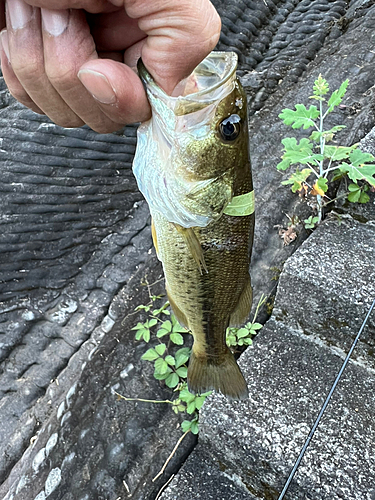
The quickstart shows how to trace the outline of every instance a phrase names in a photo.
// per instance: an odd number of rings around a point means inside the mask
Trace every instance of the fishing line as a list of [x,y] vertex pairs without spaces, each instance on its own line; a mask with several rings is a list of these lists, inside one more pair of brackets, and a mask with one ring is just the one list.
[[310,432],[305,442],[289,476],[279,497],[278,496],[278,500],[282,500],[284,497],[291,483],[303,457],[310,442],[319,424],[325,410],[328,405],[330,400],[341,377],[341,376],[347,365],[351,355],[355,347],[366,324],[375,305],[375,298],[372,304],[352,345],[335,380],[328,395]]

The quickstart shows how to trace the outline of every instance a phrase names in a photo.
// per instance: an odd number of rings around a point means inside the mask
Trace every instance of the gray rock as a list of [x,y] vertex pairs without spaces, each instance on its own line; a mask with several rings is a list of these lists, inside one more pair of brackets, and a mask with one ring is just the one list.
[[[222,472],[230,476],[235,474],[251,495],[261,498],[276,500],[339,370],[351,343],[367,313],[370,293],[375,298],[373,273],[363,273],[355,284],[350,270],[354,264],[352,249],[357,251],[358,260],[365,269],[369,258],[365,242],[373,242],[373,227],[351,221],[350,227],[339,227],[331,221],[321,225],[287,262],[281,277],[275,303],[274,314],[248,350],[240,357],[240,366],[248,382],[250,397],[247,401],[229,403],[222,395],[213,395],[206,401],[200,416],[200,449],[205,448],[206,459],[198,450],[193,453],[162,498],[171,499],[187,498],[172,488],[181,480],[184,492],[194,491],[195,484],[191,473],[193,463],[195,472],[210,462],[212,474],[225,490],[226,480]],[[292,483],[287,498],[294,499],[329,500],[343,498],[347,500],[371,500],[375,492],[375,471],[373,465],[375,458],[375,429],[373,423],[375,396],[375,370],[369,367],[373,362],[370,354],[360,347],[361,359],[348,365]],[[332,303],[337,303],[335,319],[340,324],[328,335],[319,323],[332,318]],[[373,337],[374,314],[365,330],[364,340]],[[363,243],[353,247],[353,233]],[[339,327],[342,322],[348,325],[346,331]],[[316,289],[312,292],[311,281]]]
[[[375,225],[363,224],[357,222],[349,217],[345,217],[340,225],[334,221],[327,221],[317,230],[312,235],[286,263],[280,279],[274,313],[276,319],[284,321],[297,330],[309,335],[318,342],[322,342],[343,352],[347,352],[356,334],[361,320],[365,315],[375,296],[374,264],[375,248]],[[369,319],[368,325],[353,355],[353,359],[375,370],[375,316]]]
[[209,454],[206,449],[204,444],[199,444],[190,456],[179,473],[169,484],[167,489],[160,495],[160,500],[180,500],[178,499],[190,500],[260,500],[260,497],[256,497],[250,493],[247,487],[236,472],[226,471],[227,467],[216,458]]

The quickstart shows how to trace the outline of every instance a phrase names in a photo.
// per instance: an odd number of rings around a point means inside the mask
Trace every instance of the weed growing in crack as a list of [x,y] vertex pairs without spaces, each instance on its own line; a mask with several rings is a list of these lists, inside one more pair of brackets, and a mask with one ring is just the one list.
[[299,192],[302,196],[310,195],[316,198],[315,208],[317,215],[313,215],[304,220],[305,228],[312,229],[322,221],[324,207],[333,202],[327,195],[329,183],[346,175],[352,182],[348,185],[348,192],[344,195],[351,202],[365,203],[370,200],[367,192],[371,189],[375,190],[375,163],[375,159],[371,154],[360,151],[357,143],[349,147],[334,144],[335,134],[344,128],[344,125],[338,125],[328,130],[324,130],[324,120],[341,102],[346,92],[349,80],[345,80],[338,89],[331,93],[330,98],[326,97],[329,91],[329,84],[320,74],[313,87],[313,95],[309,98],[318,101],[319,106],[311,105],[308,109],[302,104],[295,104],[295,110],[284,109],[279,116],[285,124],[290,126],[294,129],[301,128],[305,130],[314,127],[315,129],[308,138],[302,138],[298,143],[295,137],[286,137],[281,141],[284,147],[282,160],[277,166],[277,170],[286,170],[293,166],[297,166],[288,179],[282,182],[283,185],[291,185],[292,192]]
[[[184,433],[191,432],[198,435],[199,429],[199,411],[212,391],[201,394],[192,394],[187,388],[187,366],[191,351],[189,347],[184,346],[188,330],[180,325],[174,315],[169,309],[169,302],[165,302],[159,307],[159,302],[162,296],[149,293],[150,299],[149,304],[137,306],[136,311],[144,311],[147,315],[147,320],[139,322],[132,329],[135,333],[136,341],[144,341],[147,345],[151,340],[158,341],[157,345],[151,347],[142,355],[141,359],[154,364],[154,374],[155,379],[162,381],[176,394],[172,400],[147,400],[139,398],[129,398],[116,393],[119,398],[128,401],[140,401],[154,403],[163,403],[170,404],[174,413],[185,413],[192,417],[181,422],[181,427]],[[262,295],[258,303],[253,320],[241,328],[227,328],[227,344],[234,352],[237,347],[248,346],[252,344],[252,337],[256,335],[263,325],[255,321],[259,310],[266,301],[266,297]],[[146,283],[148,287],[150,292],[150,286]]]

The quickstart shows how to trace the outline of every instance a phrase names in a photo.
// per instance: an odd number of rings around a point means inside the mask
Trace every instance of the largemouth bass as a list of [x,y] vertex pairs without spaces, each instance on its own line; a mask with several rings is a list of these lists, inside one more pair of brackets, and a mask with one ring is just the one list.
[[252,300],[252,292],[249,271],[254,225],[254,197],[249,155],[246,95],[236,75],[237,55],[230,52],[212,52],[194,71],[186,85],[194,92],[178,97],[170,97],[158,87],[141,62],[138,66],[139,73],[145,85],[152,110],[152,118],[139,127],[137,148],[133,169],[140,189],[149,204],[153,220],[152,233],[157,254],[163,265],[168,297],[173,311],[179,322],[191,331],[194,339],[188,370],[188,387],[192,393],[201,393],[214,389],[233,399],[242,399],[248,396],[246,382],[226,342],[226,330],[228,326],[239,325],[245,321],[250,311]]

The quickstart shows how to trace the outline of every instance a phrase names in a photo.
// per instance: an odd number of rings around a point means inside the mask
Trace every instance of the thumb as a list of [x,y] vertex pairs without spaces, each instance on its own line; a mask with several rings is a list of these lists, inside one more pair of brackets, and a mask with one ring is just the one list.
[[78,77],[86,89],[94,98],[98,106],[106,116],[115,122],[123,125],[148,120],[151,115],[151,111],[143,85],[140,79],[130,67],[122,63],[107,59],[91,60],[82,65],[78,73]]

